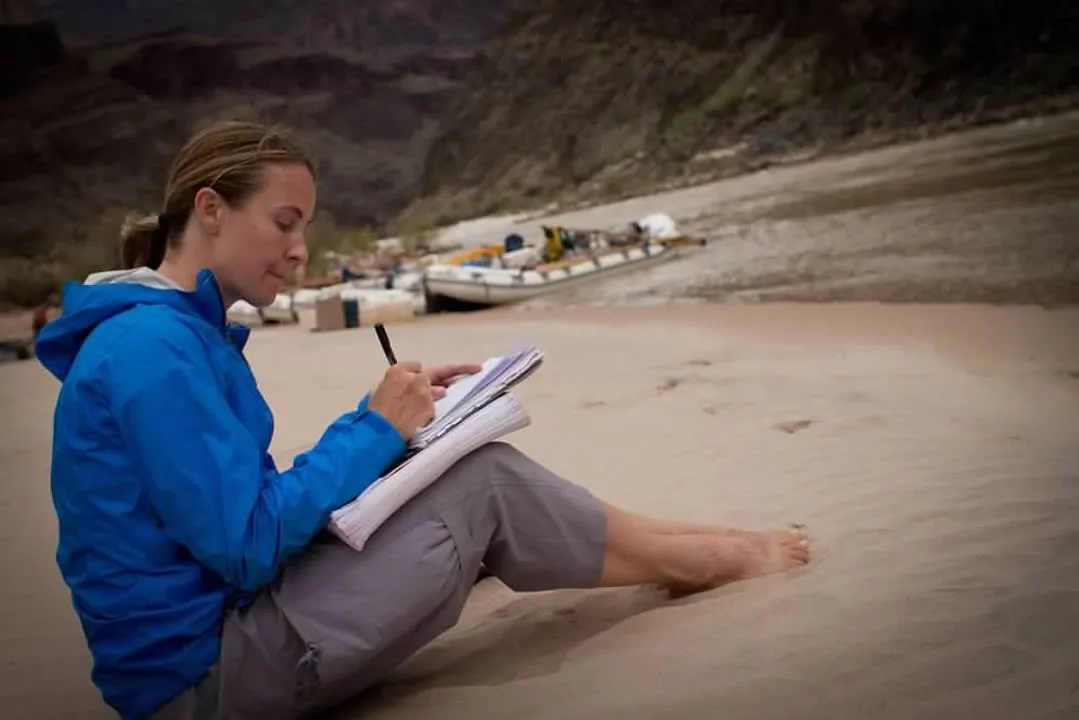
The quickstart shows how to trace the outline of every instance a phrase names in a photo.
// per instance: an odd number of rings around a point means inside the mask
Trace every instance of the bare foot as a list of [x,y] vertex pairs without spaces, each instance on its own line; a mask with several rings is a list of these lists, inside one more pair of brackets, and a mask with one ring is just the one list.
[[730,582],[791,570],[806,565],[810,558],[809,544],[806,535],[798,530],[779,531],[743,531],[675,536],[685,546],[680,549],[678,561],[669,574],[671,579],[665,586],[674,593],[685,593],[711,589]]
[[753,558],[747,558],[745,577],[756,577],[768,574],[787,571],[803,566],[810,561],[809,539],[801,530],[784,530],[782,531],[739,531],[739,535],[754,545],[757,551]]
[[[652,533],[666,535],[692,535],[696,534],[741,537],[754,541],[759,540],[759,536],[766,534],[758,531],[750,531],[719,525],[704,524],[662,520],[639,515],[629,515],[640,528]],[[796,531],[803,526],[791,525]]]

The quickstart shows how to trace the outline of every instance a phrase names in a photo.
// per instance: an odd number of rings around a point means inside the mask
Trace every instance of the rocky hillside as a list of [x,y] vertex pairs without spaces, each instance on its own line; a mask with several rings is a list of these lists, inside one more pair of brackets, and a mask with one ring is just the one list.
[[445,49],[457,45],[469,50],[487,39],[495,26],[505,17],[506,1],[480,2],[473,0],[380,0],[359,3],[352,0],[151,0],[40,0],[41,13],[61,26],[68,37],[85,42],[115,41],[179,27],[196,34],[245,41],[283,43],[309,49],[344,48],[378,57],[428,53],[435,46]]
[[669,179],[738,171],[792,152],[849,145],[860,138],[889,136],[929,125],[970,123],[1041,98],[1066,97],[1079,88],[1079,5],[1072,0],[708,0],[591,0],[380,0],[359,4],[345,0],[99,0],[0,0],[0,278],[0,301],[37,301],[63,276],[77,276],[112,256],[118,215],[126,208],[156,209],[168,158],[196,125],[218,118],[255,118],[292,125],[320,163],[320,204],[341,224],[385,223],[408,205],[412,222],[442,222],[509,206],[623,194]]
[[321,204],[338,222],[356,225],[383,222],[413,198],[427,149],[442,115],[469,74],[479,47],[509,2],[386,0],[358,9],[342,0],[235,2],[124,0],[90,4],[77,0],[39,2],[39,22],[27,22],[27,0],[18,0],[18,14],[0,5],[0,21],[18,15],[17,21],[0,24],[0,239],[0,286],[9,301],[40,294],[41,282],[16,288],[32,271],[48,285],[51,273],[77,274],[107,258],[114,248],[93,247],[98,226],[108,225],[107,239],[114,240],[117,215],[125,208],[156,209],[170,156],[195,126],[219,118],[253,118],[290,125],[313,152],[321,173]]
[[913,127],[976,122],[1006,108],[1079,90],[1079,3],[1069,0],[816,0],[798,3],[781,0],[683,0],[675,4],[658,0],[528,0],[487,48],[466,91],[458,95],[429,154],[422,183],[431,217],[450,209],[481,205],[491,208],[554,195],[613,194],[673,175],[733,171],[792,151],[842,145],[863,136],[896,134]]

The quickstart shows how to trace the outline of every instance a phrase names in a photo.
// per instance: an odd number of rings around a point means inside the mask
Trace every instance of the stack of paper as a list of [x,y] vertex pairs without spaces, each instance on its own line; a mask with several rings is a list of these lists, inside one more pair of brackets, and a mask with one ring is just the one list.
[[456,425],[463,419],[485,405],[533,372],[543,361],[543,351],[533,346],[527,346],[512,353],[487,360],[480,371],[455,382],[448,389],[446,396],[436,402],[434,419],[418,432],[410,444],[413,448],[424,448]]
[[409,446],[415,450],[407,459],[373,484],[356,499],[331,514],[329,530],[344,542],[357,550],[362,550],[371,535],[402,506],[433,483],[461,458],[485,444],[529,425],[530,418],[524,408],[507,390],[532,372],[542,361],[542,352],[535,348],[527,348],[509,355],[493,358],[484,363],[482,370],[451,385],[446,396],[436,404],[435,418],[413,438]]

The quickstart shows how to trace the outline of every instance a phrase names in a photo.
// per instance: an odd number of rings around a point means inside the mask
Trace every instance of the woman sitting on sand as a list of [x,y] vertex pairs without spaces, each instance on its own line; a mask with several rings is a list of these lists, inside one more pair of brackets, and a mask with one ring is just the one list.
[[238,300],[265,307],[307,257],[303,233],[315,210],[314,172],[308,158],[286,137],[254,123],[215,124],[192,138],[174,159],[161,213],[123,228],[125,270],[100,274],[66,286],[62,316],[42,329],[37,348],[40,361],[62,381],[55,417],[52,490],[59,521],[58,561],[93,656],[93,679],[108,704],[126,718],[276,718],[329,707],[363,690],[456,622],[482,564],[515,591],[655,584],[692,591],[807,563],[807,542],[799,532],[749,532],[652,520],[612,508],[505,444],[491,444],[469,455],[387,522],[358,553],[322,532],[332,511],[357,496],[403,454],[408,438],[433,417],[433,403],[450,379],[478,365],[425,368],[413,361],[393,365],[372,392],[329,426],[315,447],[280,472],[269,453],[274,420],[242,355],[247,329],[226,324],[225,309]]

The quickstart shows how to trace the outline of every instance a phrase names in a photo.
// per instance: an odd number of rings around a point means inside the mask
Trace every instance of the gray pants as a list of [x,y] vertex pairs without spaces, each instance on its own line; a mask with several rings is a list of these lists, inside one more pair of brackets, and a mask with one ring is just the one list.
[[272,587],[261,593],[250,607],[229,614],[224,625],[221,657],[215,669],[198,685],[153,715],[154,720],[184,720],[295,717],[330,708],[384,678],[401,662],[456,623],[482,564],[511,588],[520,591],[594,587],[600,578],[606,544],[606,521],[600,504],[584,489],[557,476],[506,444],[492,443],[463,458],[438,481],[396,513],[358,553],[325,533],[287,564]]

